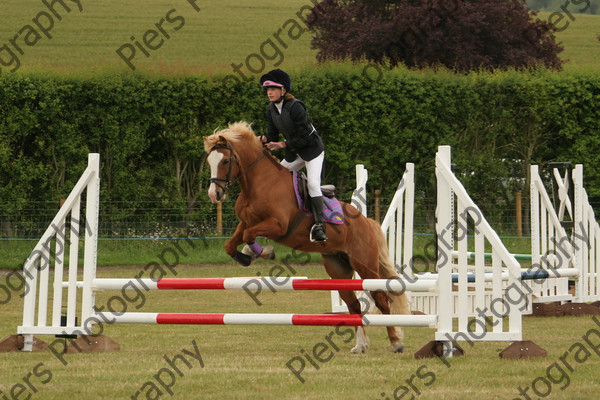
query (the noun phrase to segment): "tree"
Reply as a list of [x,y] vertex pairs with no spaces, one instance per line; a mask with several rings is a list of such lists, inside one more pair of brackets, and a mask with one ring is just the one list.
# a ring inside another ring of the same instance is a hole
[[315,34],[311,45],[318,50],[317,57],[319,61],[348,59],[356,61],[365,59],[377,63],[389,62],[392,67],[402,63],[411,68],[443,66],[461,72],[477,69],[527,68],[541,66],[560,70],[562,63],[557,54],[563,49],[555,41],[553,26],[546,21],[534,20],[536,12],[529,10],[523,0],[398,0],[394,1],[374,0],[324,0],[313,8],[307,22],[309,29]]

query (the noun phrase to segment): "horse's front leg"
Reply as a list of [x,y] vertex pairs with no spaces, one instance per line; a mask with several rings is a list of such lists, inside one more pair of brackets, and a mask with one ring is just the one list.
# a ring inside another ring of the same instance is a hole
[[242,240],[242,241],[248,244],[243,248],[242,253],[249,256],[253,259],[259,257],[266,259],[275,259],[274,247],[270,245],[264,248],[255,240],[259,236],[263,236],[271,238],[275,238],[283,236],[287,227],[277,219],[272,217],[270,217],[244,230]]
[[270,238],[275,239],[284,235],[288,225],[285,225],[279,220],[273,217],[268,217],[262,221],[252,226],[247,228],[243,231],[243,235],[242,240],[247,243],[251,243],[255,242],[257,236],[262,236]]
[[244,266],[248,266],[251,264],[252,260],[251,256],[242,253],[237,250],[238,246],[243,243],[243,239],[244,233],[246,229],[246,225],[244,222],[240,222],[231,238],[226,242],[225,247],[226,252],[237,262]]

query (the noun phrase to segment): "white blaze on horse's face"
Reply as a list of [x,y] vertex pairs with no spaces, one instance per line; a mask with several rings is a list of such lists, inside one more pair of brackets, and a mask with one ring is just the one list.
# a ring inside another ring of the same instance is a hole
[[[218,176],[219,165],[224,157],[224,154],[217,151],[213,151],[208,155],[207,159],[211,172],[211,178],[217,178]],[[224,193],[219,194],[218,191],[221,190],[212,180],[208,190],[208,195],[212,203],[216,203],[220,200]]]

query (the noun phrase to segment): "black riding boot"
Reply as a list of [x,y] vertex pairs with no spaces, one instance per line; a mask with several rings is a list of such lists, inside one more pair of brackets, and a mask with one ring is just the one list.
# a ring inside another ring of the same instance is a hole
[[325,233],[325,226],[323,222],[323,196],[317,197],[311,197],[311,202],[313,210],[313,215],[315,223],[312,228],[310,235],[310,240],[319,242],[326,241],[327,237]]

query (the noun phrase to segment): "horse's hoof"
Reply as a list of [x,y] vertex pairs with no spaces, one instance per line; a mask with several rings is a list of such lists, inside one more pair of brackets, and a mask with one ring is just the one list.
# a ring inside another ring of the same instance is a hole
[[240,252],[236,252],[238,253],[234,256],[232,258],[241,265],[245,267],[249,266],[252,262],[252,257],[242,253]]
[[261,259],[262,258],[269,260],[274,260],[275,258],[275,253],[274,248],[272,245],[268,245],[266,246],[265,246],[261,255]]
[[404,344],[402,343],[396,343],[391,345],[391,351],[394,353],[403,353],[404,351]]
[[364,354],[367,352],[368,348],[368,346],[356,345],[358,346],[356,346],[350,350],[351,354]]
[[249,245],[244,245],[244,246],[241,251],[241,253],[250,257],[251,257],[253,261],[256,258],[253,251],[252,250]]

